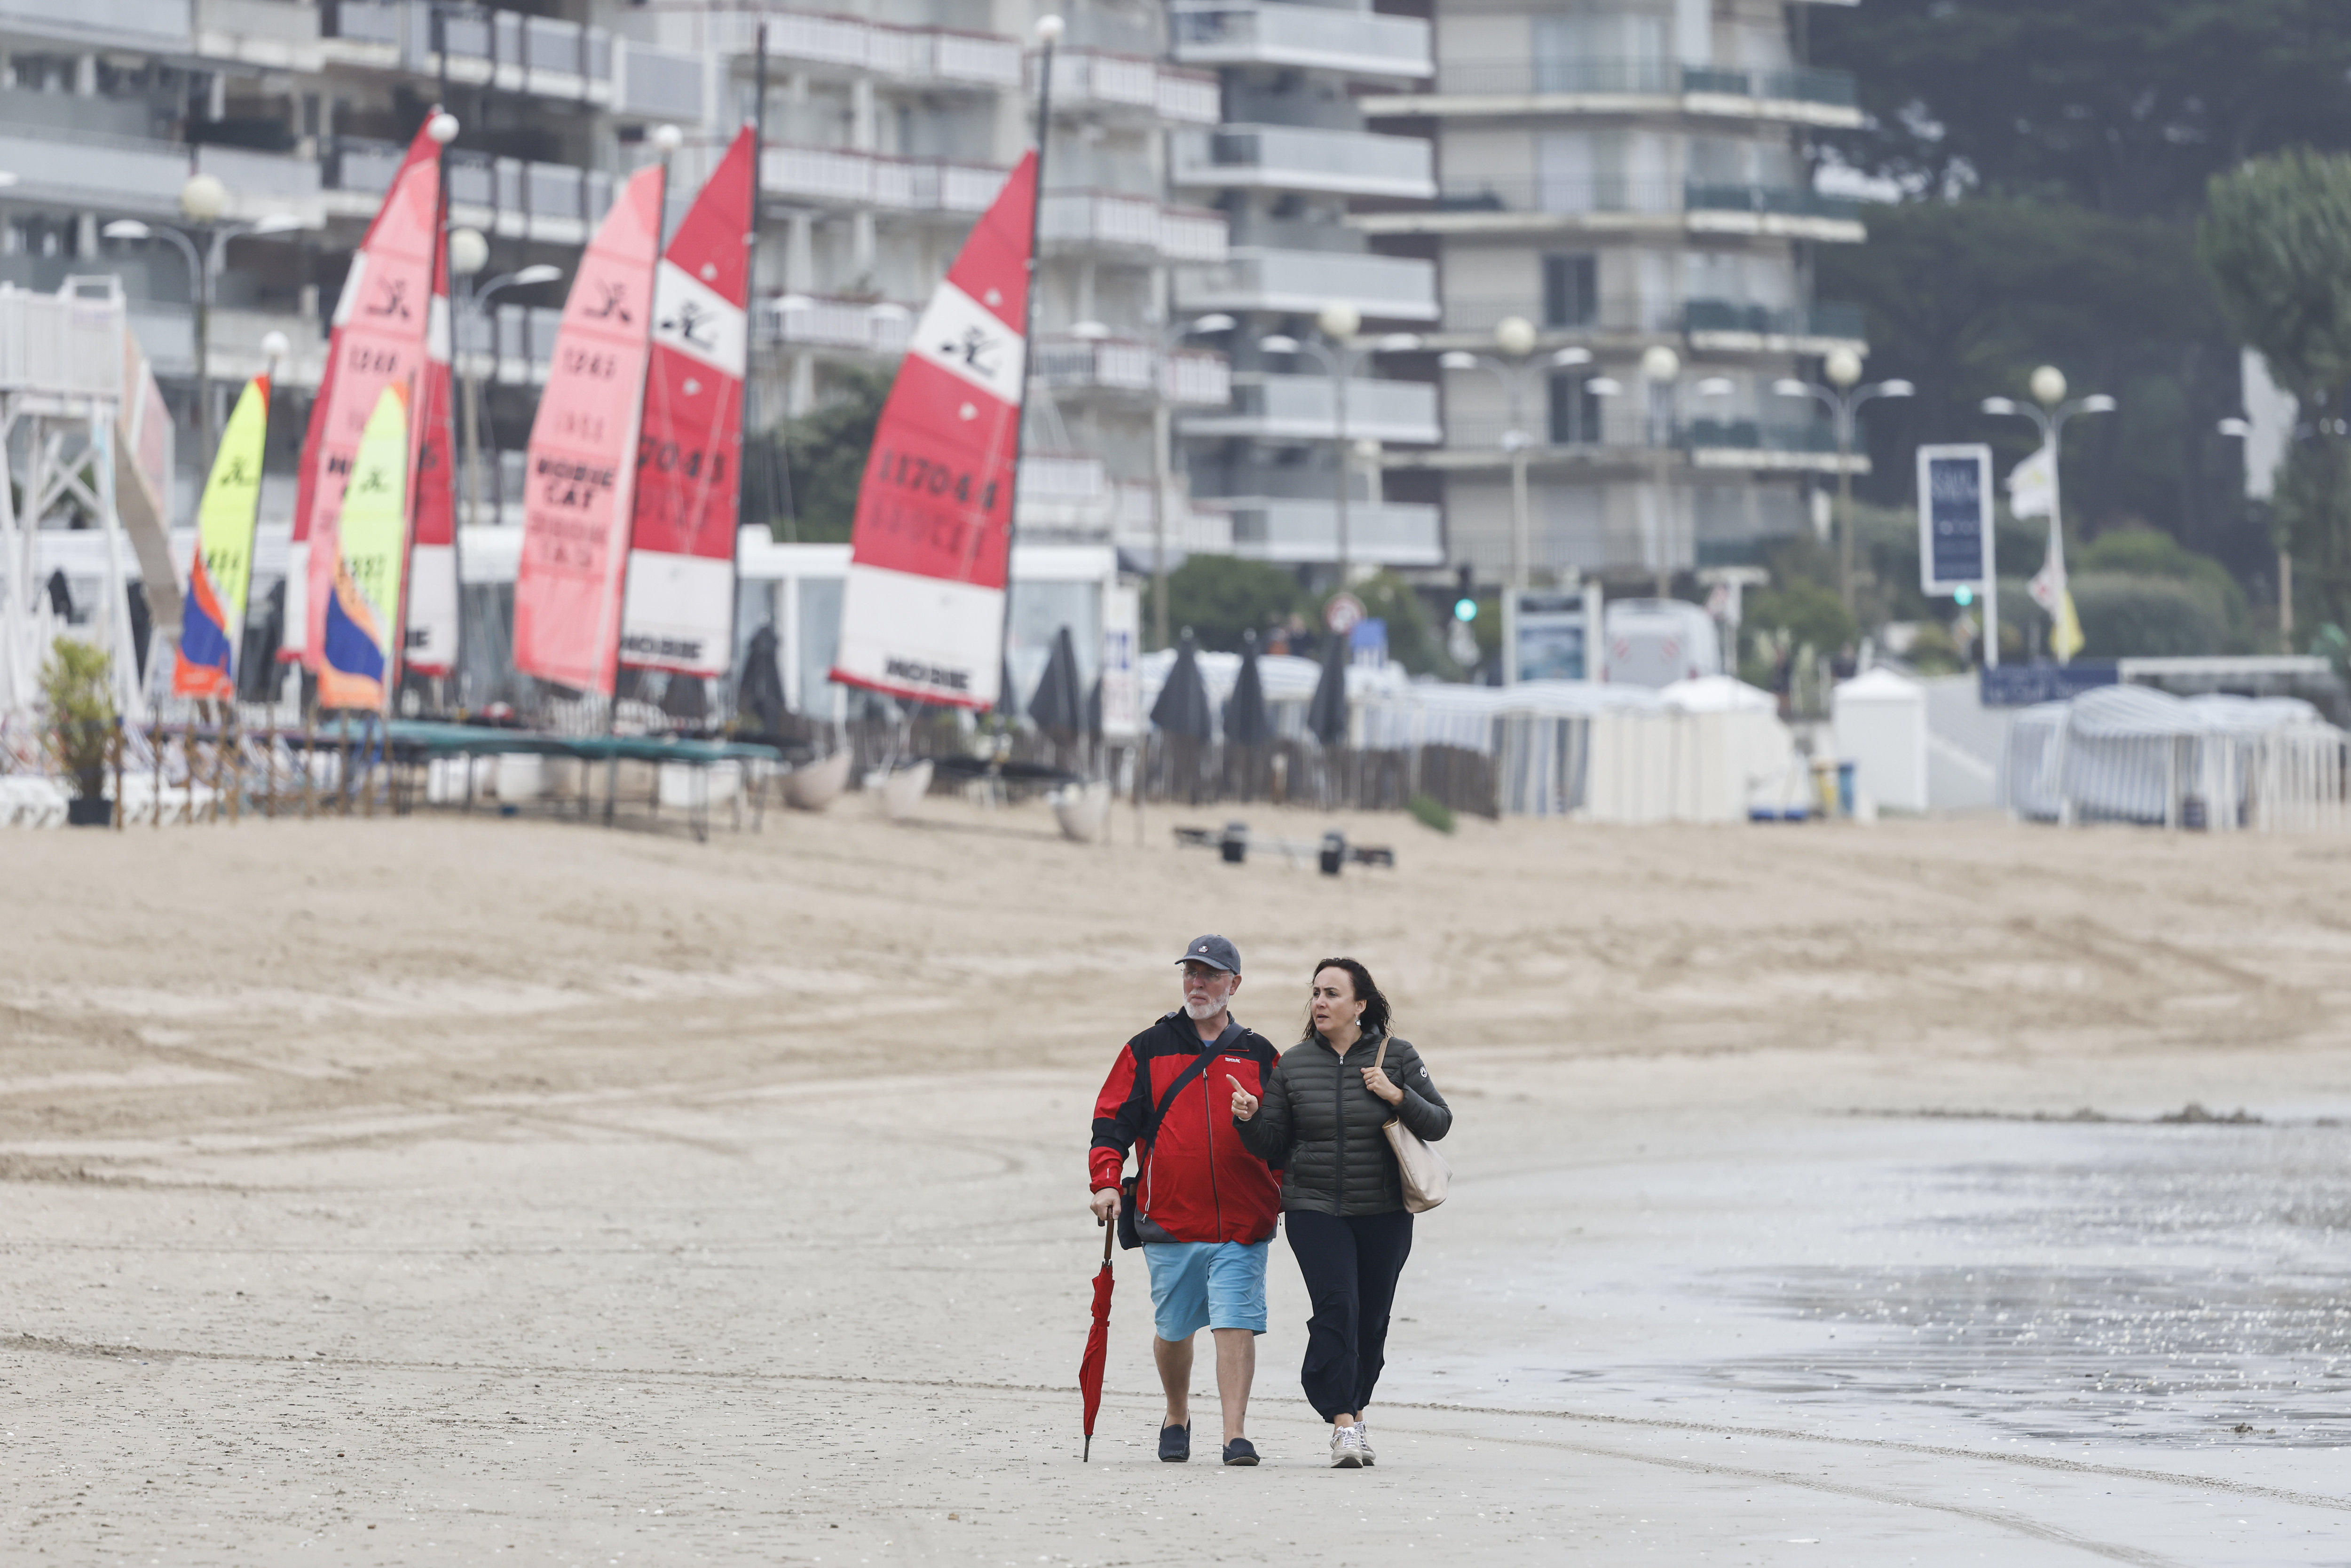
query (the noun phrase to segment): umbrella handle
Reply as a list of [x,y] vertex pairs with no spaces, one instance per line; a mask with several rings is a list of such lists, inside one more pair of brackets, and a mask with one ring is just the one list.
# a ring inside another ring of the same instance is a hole
[[1115,1236],[1116,1228],[1114,1221],[1098,1221],[1104,1230],[1102,1262],[1105,1266],[1111,1262],[1112,1246]]

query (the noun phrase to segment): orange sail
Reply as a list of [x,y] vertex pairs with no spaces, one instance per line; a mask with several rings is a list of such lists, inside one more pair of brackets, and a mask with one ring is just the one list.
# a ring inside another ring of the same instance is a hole
[[632,509],[664,195],[664,171],[653,165],[632,176],[588,247],[572,282],[527,453],[524,531],[515,594],[514,661],[517,671],[559,685],[611,695],[614,688],[622,583]]

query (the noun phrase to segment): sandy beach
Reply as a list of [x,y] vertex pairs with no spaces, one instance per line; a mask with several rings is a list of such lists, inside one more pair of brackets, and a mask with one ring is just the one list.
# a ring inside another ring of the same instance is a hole
[[[447,817],[0,836],[0,1557],[11,1563],[2351,1563],[2351,1317],[2343,1241],[2351,1223],[2351,842],[1946,823],[1612,831],[1522,821],[1437,835],[1402,817],[1155,809],[1142,843],[1065,844],[1039,807],[989,812],[937,799],[902,826],[858,799],[709,841],[563,824]],[[1251,1426],[1266,1466],[1158,1465],[1145,1271],[1122,1255],[1106,1401],[1091,1465],[1081,1465],[1074,1378],[1100,1235],[1082,1208],[1089,1104],[1117,1043],[1175,1001],[1174,951],[1205,929],[1232,936],[1247,963],[1238,1016],[1280,1041],[1296,1037],[1310,964],[1343,951],[1374,967],[1458,1110],[1454,1199],[1420,1221],[1374,1423],[1379,1468],[1332,1473],[1296,1380],[1306,1303],[1280,1243]],[[1399,860],[1332,881],[1262,852],[1240,868],[1171,845],[1168,826],[1235,818],[1302,840],[1334,823]]]

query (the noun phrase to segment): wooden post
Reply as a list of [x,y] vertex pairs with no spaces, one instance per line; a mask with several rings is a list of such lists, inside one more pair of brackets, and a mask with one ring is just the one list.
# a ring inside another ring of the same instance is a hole
[[124,770],[123,766],[124,735],[122,723],[119,716],[114,721],[111,737],[112,758],[114,780],[114,826],[117,831],[122,831],[127,822],[127,806],[124,790]]
[[303,781],[302,815],[306,821],[313,816],[316,803],[315,777],[316,709],[314,703],[306,701],[304,710]]

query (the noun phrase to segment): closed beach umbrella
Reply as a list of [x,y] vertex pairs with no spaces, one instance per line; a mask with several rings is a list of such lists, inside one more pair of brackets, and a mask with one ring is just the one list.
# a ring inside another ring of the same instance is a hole
[[1111,1248],[1116,1227],[1113,1224],[1104,1226],[1103,1257],[1092,1285],[1092,1316],[1079,1374],[1082,1409],[1083,1444],[1081,1462],[1090,1460],[1090,1448],[1101,1401],[1106,1362],[1110,1307],[1115,1281],[1111,1258]]
[[1153,724],[1166,734],[1205,740],[1213,733],[1212,715],[1204,681],[1198,669],[1195,642],[1187,631],[1181,642],[1178,653],[1150,716]]
[[1334,636],[1330,639],[1322,673],[1307,715],[1309,727],[1325,746],[1337,746],[1345,740],[1348,731],[1348,713],[1345,685],[1345,671],[1348,655],[1345,637]]
[[1225,733],[1228,743],[1253,747],[1264,743],[1270,735],[1270,725],[1257,655],[1257,641],[1254,632],[1247,634],[1237,679],[1226,713]]
[[1071,737],[1086,727],[1086,717],[1072,636],[1067,625],[1058,629],[1047,664],[1028,707],[1029,716],[1043,730],[1061,737]]
[[737,709],[739,716],[754,720],[757,734],[779,734],[788,706],[778,664],[779,639],[772,622],[762,625],[748,643],[738,688]]

